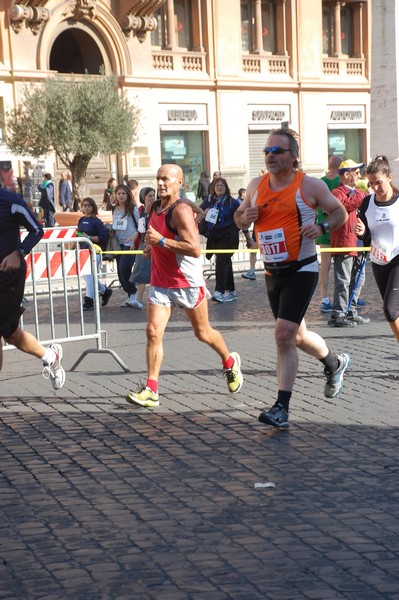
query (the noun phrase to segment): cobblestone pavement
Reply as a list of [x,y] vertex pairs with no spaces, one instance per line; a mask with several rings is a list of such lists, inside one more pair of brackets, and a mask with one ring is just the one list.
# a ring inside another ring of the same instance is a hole
[[[89,354],[74,372],[68,372],[66,386],[55,393],[41,376],[37,361],[16,351],[6,352],[0,395],[0,599],[165,600],[347,599],[352,600],[399,599],[398,386],[399,367],[397,346],[383,317],[372,277],[368,271],[363,314],[372,317],[372,323],[349,330],[327,328],[328,315],[318,313],[318,292],[309,310],[307,324],[325,337],[331,349],[349,351],[354,361],[341,394],[335,400],[323,397],[324,380],[320,363],[302,353],[290,414],[291,429],[280,433],[257,422],[258,411],[274,402],[276,384],[273,327],[261,273],[255,283],[236,277],[240,301],[224,305],[209,303],[212,323],[223,332],[230,348],[241,353],[245,383],[239,395],[228,396],[217,357],[194,338],[182,312],[175,312],[165,337],[165,357],[160,385],[161,405],[154,411],[133,408],[124,401],[126,391],[145,379],[145,312],[119,308],[123,292],[116,290],[107,308],[102,310],[102,325],[108,334],[108,344],[133,371],[126,374],[109,354]],[[90,342],[64,344],[65,364],[67,370]],[[257,488],[255,483],[273,483],[275,487]]]

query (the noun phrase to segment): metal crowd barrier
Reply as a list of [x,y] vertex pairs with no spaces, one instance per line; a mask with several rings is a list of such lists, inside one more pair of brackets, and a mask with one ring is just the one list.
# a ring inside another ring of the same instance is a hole
[[[98,278],[95,247],[89,239],[76,237],[57,238],[57,249],[53,251],[54,239],[42,239],[26,258],[27,266],[27,274],[25,286],[26,295],[32,298],[33,322],[25,326],[23,315],[21,319],[21,327],[28,330],[33,327],[35,337],[43,344],[74,342],[86,340],[94,340],[96,348],[86,349],[76,361],[70,370],[73,371],[89,353],[110,354],[125,372],[131,372],[115,351],[107,347],[107,332],[101,328],[99,297],[98,292]],[[94,295],[94,312],[83,312],[83,296],[82,275],[93,275]],[[70,277],[76,278],[77,293],[70,290],[67,283]],[[53,283],[62,281],[61,292]],[[15,347],[5,344],[4,350],[12,349]],[[88,321],[87,317],[94,314],[94,320]],[[83,244],[89,248],[82,249]]]

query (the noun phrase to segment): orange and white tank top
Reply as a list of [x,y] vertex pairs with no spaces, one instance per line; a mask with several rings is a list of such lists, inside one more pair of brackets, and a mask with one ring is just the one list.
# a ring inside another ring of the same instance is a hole
[[[316,208],[312,207],[303,197],[301,189],[304,176],[304,172],[296,172],[292,181],[287,187],[276,192],[270,188],[270,174],[266,173],[262,178],[252,198],[251,205],[259,207],[259,216],[254,225],[255,236],[264,262],[272,264],[303,260],[315,256],[315,240],[304,238],[300,235],[300,227],[306,224],[314,224],[316,219]],[[314,266],[309,265],[306,270],[314,270]]]

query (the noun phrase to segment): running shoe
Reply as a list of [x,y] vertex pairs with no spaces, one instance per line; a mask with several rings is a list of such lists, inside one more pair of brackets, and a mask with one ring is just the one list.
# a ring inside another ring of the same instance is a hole
[[351,364],[351,359],[349,353],[343,353],[337,356],[339,364],[337,368],[332,372],[327,370],[327,368],[324,369],[324,374],[326,377],[326,382],[324,392],[325,397],[329,398],[333,398],[337,396],[342,389],[343,385],[343,378],[344,374],[349,368]]
[[365,300],[360,298],[358,298],[356,304],[357,307],[363,307],[367,304]]
[[221,292],[215,291],[212,296],[212,300],[217,301],[215,302],[223,303],[224,301],[224,296]]
[[237,301],[238,299],[238,293],[235,291],[228,291],[230,292],[226,292],[224,296],[224,302],[230,302]]
[[159,397],[158,393],[154,393],[150,388],[144,386],[136,392],[129,391],[126,397],[127,402],[144,407],[151,408],[159,406]]
[[245,279],[252,280],[256,280],[256,276],[255,271],[254,269],[249,269],[246,273],[242,273],[241,276]]
[[143,309],[143,304],[139,301],[136,299],[129,303],[129,307],[130,306],[136,309],[141,310]]
[[359,315],[358,314],[354,315],[350,313],[348,313],[347,318],[350,321],[356,324],[357,325],[367,324],[370,323],[370,319]]
[[330,300],[328,299],[327,301],[325,300],[322,301],[320,305],[320,312],[325,313],[331,313],[333,309]]
[[102,306],[105,307],[108,303],[110,298],[111,298],[113,291],[110,287],[107,287],[103,293],[102,296]]
[[137,301],[136,298],[136,294],[131,294],[128,300],[126,300],[125,305],[125,306],[137,308],[138,307],[134,306],[135,302]]
[[238,392],[241,388],[243,383],[243,377],[240,369],[241,361],[239,354],[235,352],[231,352],[231,356],[234,360],[233,366],[229,369],[224,368],[224,376],[226,377],[227,385],[229,392],[233,394]]
[[343,316],[333,317],[333,316],[327,321],[327,325],[331,327],[343,328],[346,327],[352,327],[356,326],[356,322],[354,320],[350,320],[347,318]]
[[257,419],[264,424],[271,425],[279,429],[289,429],[288,416],[288,411],[280,404],[276,404],[268,411],[262,411]]
[[55,360],[50,364],[44,366],[43,369],[42,374],[45,379],[50,379],[53,389],[57,390],[63,387],[65,380],[65,372],[61,364],[62,359],[63,355],[63,350],[61,344],[51,344],[50,349],[55,353]]
[[94,310],[94,302],[92,298],[86,297],[84,299],[83,307],[83,311],[87,311]]

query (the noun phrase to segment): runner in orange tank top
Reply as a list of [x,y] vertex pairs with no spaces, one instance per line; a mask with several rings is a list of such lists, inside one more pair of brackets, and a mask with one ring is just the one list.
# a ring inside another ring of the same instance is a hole
[[[343,385],[343,376],[350,364],[350,356],[346,353],[337,355],[328,348],[323,338],[307,329],[304,317],[318,281],[318,266],[314,240],[323,233],[341,226],[347,219],[346,211],[340,202],[332,195],[323,181],[306,175],[299,171],[299,146],[296,132],[288,129],[279,129],[271,132],[264,150],[267,173],[254,179],[249,183],[244,201],[235,214],[236,225],[245,230],[253,223],[257,242],[265,265],[267,294],[276,323],[275,336],[277,351],[277,377],[278,389],[276,402],[271,409],[262,411],[258,421],[282,429],[288,429],[289,404],[298,368],[298,348],[316,358],[324,365],[325,382],[324,395],[330,398],[337,396]],[[318,206],[329,216],[322,224],[316,224],[316,212]]]

